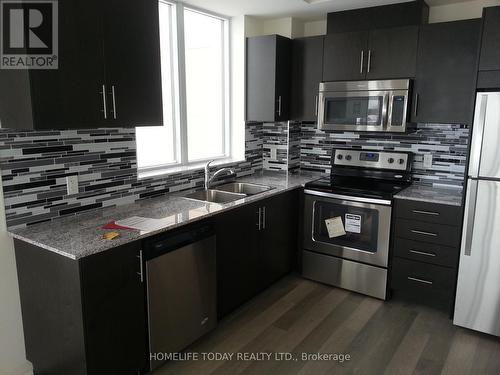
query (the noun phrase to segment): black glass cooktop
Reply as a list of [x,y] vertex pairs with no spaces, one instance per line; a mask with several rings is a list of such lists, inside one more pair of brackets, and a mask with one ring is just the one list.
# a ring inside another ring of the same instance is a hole
[[306,189],[314,190],[324,192],[349,196],[353,196],[380,199],[391,200],[393,196],[410,185],[411,184],[400,182],[388,181],[358,177],[332,176],[334,177],[327,177],[305,184]]

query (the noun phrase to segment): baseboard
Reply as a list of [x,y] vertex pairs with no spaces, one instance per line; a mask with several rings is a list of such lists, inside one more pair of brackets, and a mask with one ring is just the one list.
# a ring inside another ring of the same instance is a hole
[[33,375],[33,368],[32,364],[28,361],[25,361],[25,362],[13,368],[6,370],[0,371],[0,375]]

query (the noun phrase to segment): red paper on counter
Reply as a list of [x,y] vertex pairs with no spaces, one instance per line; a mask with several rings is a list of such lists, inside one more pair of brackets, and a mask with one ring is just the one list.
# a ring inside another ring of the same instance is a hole
[[109,230],[135,230],[135,229],[127,227],[117,225],[114,221],[109,223],[108,223],[103,226],[102,229]]

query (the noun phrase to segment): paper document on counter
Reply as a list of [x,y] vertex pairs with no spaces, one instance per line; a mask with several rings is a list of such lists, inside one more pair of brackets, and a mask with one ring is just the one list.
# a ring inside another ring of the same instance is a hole
[[170,217],[163,219],[157,219],[141,217],[137,216],[134,216],[129,218],[121,220],[115,222],[117,225],[148,232],[160,229],[167,226],[175,223],[172,217]]

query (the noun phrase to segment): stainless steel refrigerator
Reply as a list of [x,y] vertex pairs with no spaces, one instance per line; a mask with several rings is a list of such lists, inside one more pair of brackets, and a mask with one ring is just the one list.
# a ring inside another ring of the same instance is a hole
[[490,93],[478,93],[477,98],[472,140],[464,221],[454,319],[454,324],[493,335],[500,336],[500,91]]

